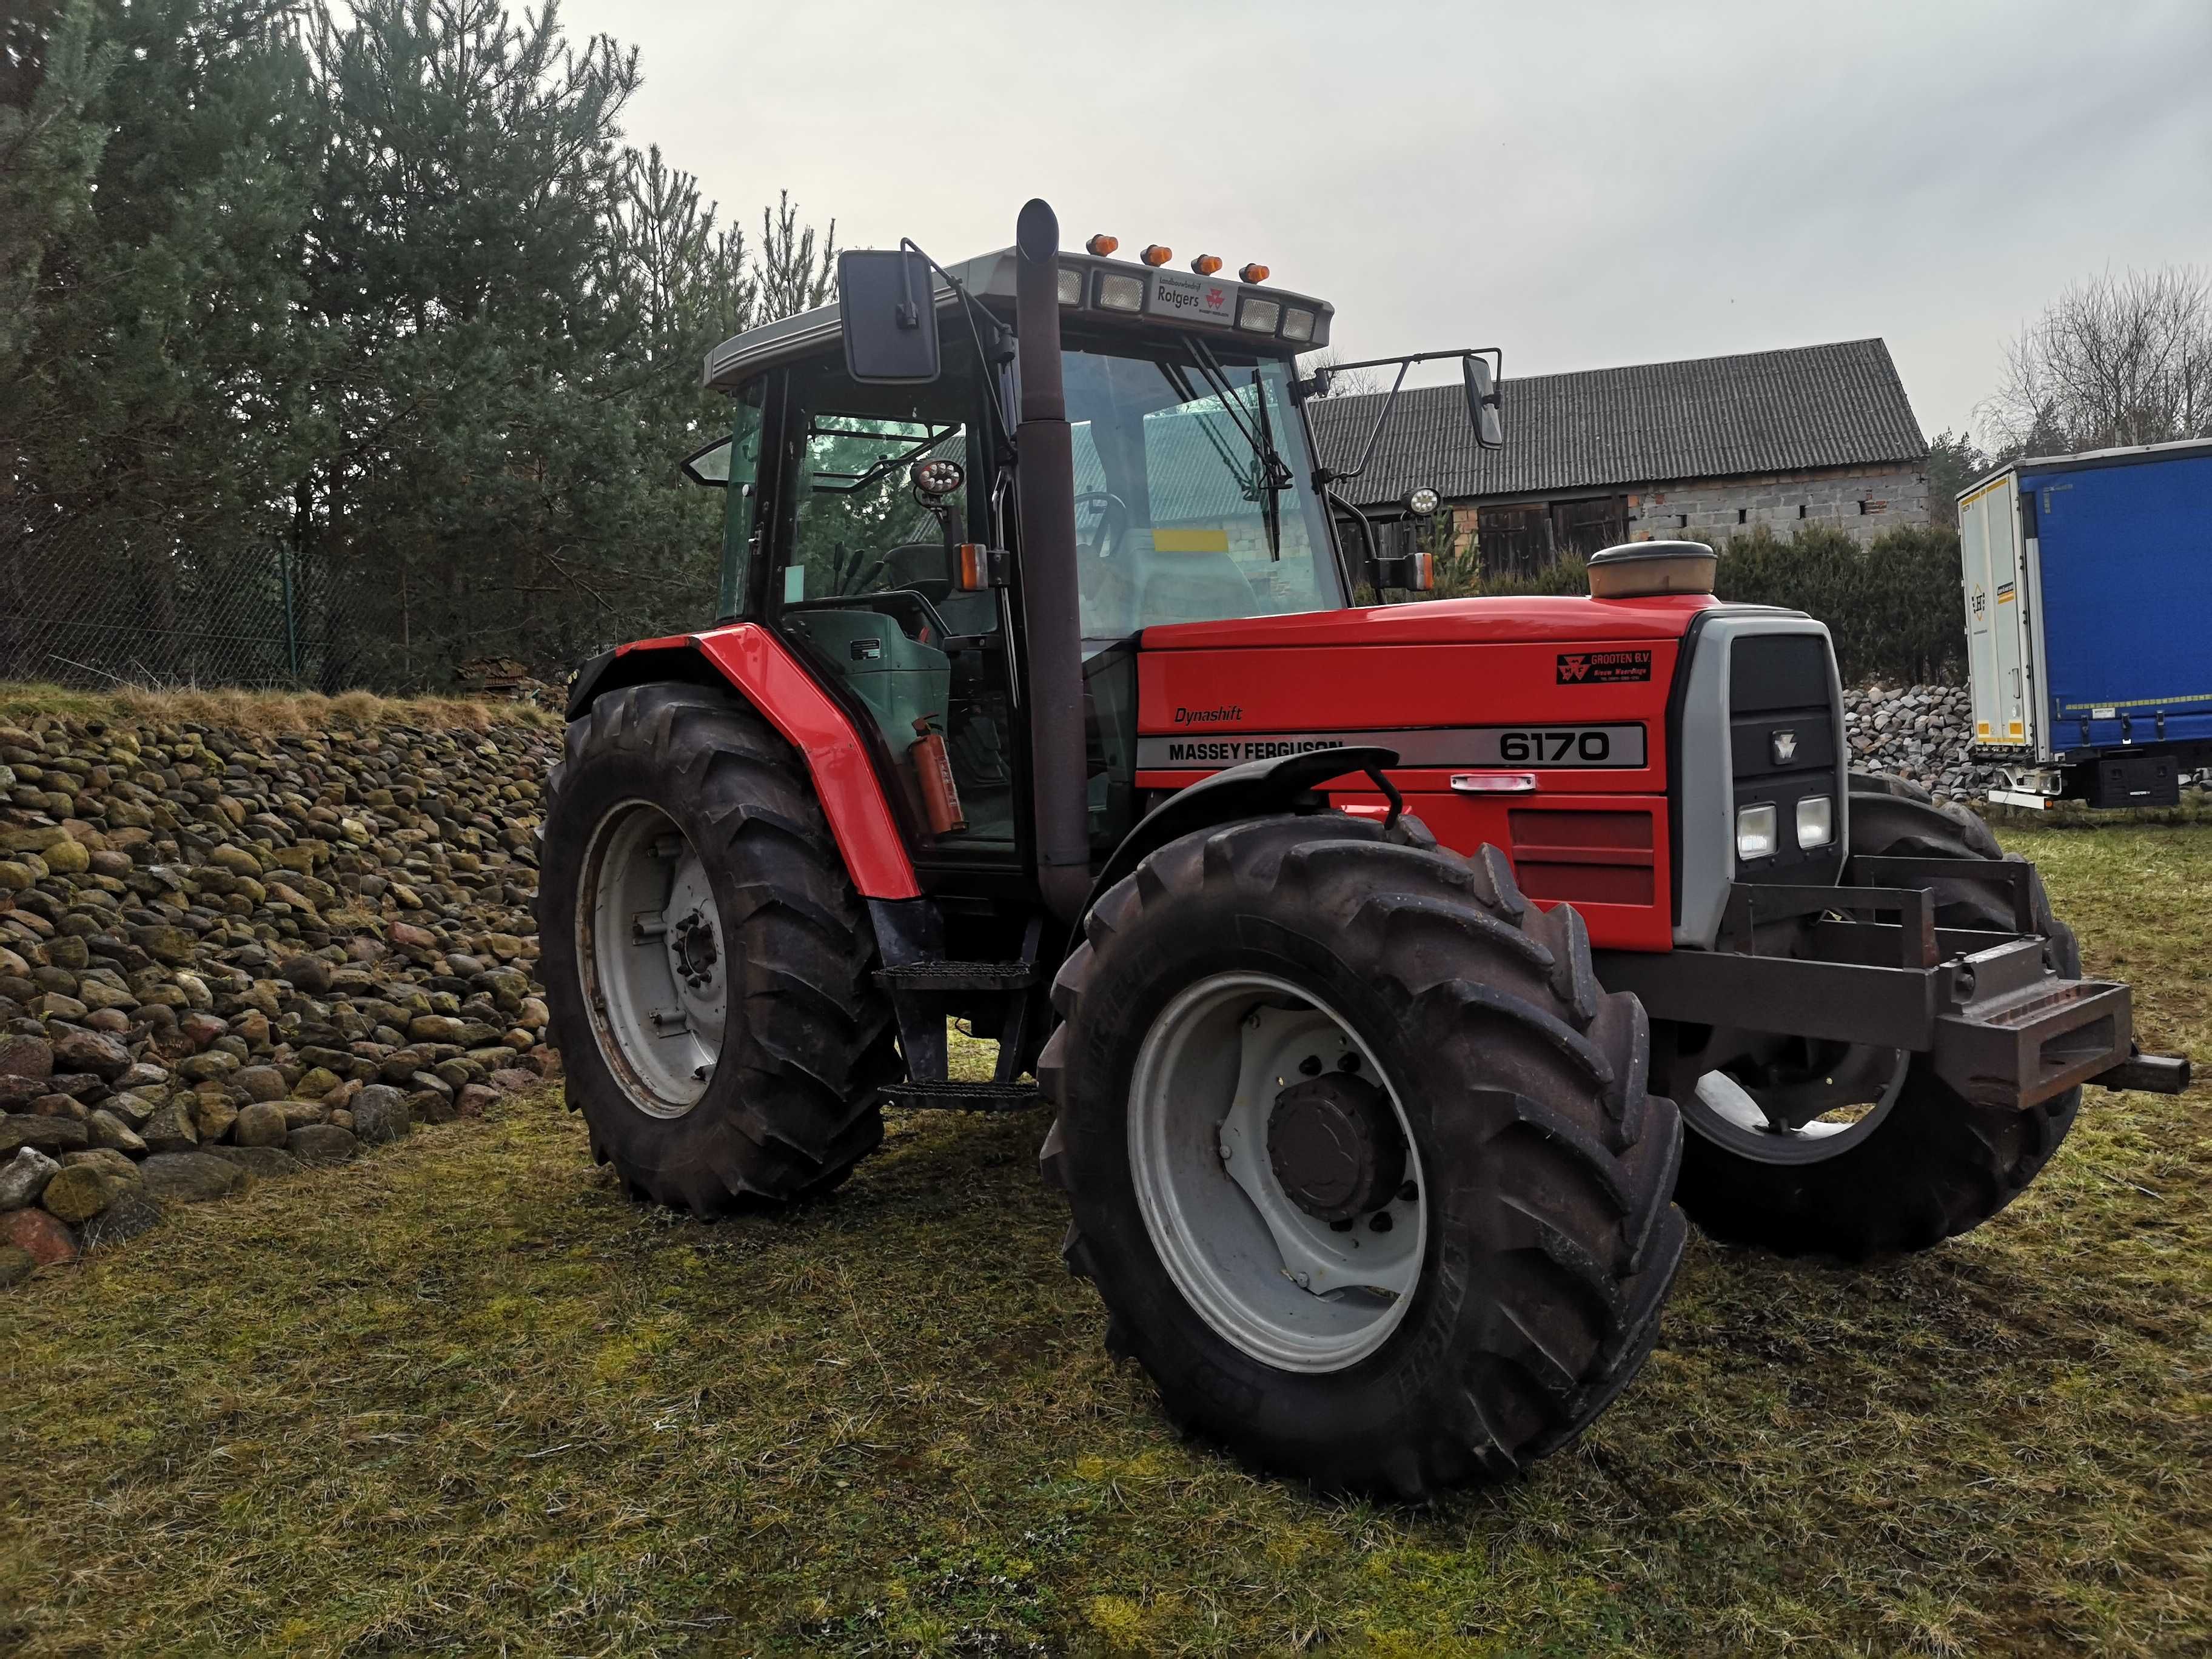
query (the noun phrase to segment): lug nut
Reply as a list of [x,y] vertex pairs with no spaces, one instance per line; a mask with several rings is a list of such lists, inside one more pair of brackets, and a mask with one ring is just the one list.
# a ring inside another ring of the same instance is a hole
[[1309,1077],[1317,1075],[1323,1070],[1323,1063],[1318,1055],[1308,1055],[1300,1062],[1297,1069],[1301,1074]]
[[1393,1230],[1394,1223],[1389,1212],[1384,1211],[1375,1213],[1369,1223],[1370,1231],[1378,1233],[1387,1233]]
[[1341,1059],[1339,1063],[1340,1069],[1348,1073],[1358,1072],[1361,1066],[1361,1056],[1356,1052],[1348,1052]]
[[1419,1193],[1417,1183],[1409,1180],[1402,1185],[1397,1195],[1401,1201],[1411,1202],[1418,1200]]

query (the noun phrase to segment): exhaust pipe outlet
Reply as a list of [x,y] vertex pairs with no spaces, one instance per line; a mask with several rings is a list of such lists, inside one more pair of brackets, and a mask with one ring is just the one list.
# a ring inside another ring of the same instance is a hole
[[1040,884],[1047,908],[1061,921],[1074,923],[1090,891],[1088,808],[1072,441],[1066,412],[1058,298],[1058,221],[1042,199],[1032,199],[1020,210],[1017,229],[1016,312],[1020,389],[1018,507],[1020,580],[1030,667],[1029,726],[1035,836]]

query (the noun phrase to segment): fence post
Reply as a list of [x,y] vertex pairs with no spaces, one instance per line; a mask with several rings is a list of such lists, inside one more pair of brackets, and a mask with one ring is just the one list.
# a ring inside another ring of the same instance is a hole
[[278,550],[283,592],[283,620],[289,680],[294,689],[298,689],[300,682],[299,647],[295,602],[295,585],[290,550],[283,543],[278,543]]

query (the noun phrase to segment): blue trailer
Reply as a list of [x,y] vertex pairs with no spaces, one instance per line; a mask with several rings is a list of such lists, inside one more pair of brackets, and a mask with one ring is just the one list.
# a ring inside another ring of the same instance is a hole
[[2003,767],[2006,787],[1991,792],[1991,799],[2037,809],[2070,797],[2103,806],[2175,804],[2182,776],[2212,764],[2212,440],[2192,441],[2019,461],[1960,493],[1959,515],[1976,759]]

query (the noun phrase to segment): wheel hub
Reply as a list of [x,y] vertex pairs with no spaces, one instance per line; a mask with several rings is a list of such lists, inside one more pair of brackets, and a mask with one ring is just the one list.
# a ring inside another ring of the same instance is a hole
[[1277,1094],[1268,1123],[1267,1145],[1271,1166],[1285,1194],[1304,1212],[1325,1222],[1343,1222],[1382,1209],[1404,1181],[1405,1152],[1390,1104],[1380,1088],[1352,1073],[1341,1070],[1308,1079]]
[[1189,985],[1159,1013],[1139,1048],[1131,1082],[1128,1149],[1138,1205],[1160,1258],[1190,1305],[1226,1340],[1277,1369],[1323,1373],[1354,1364],[1382,1346],[1404,1316],[1421,1274],[1427,1232],[1419,1152],[1389,1079],[1347,1023],[1311,993],[1270,975],[1228,971]]
[[635,1106],[653,1116],[680,1117],[699,1103],[718,1063],[727,1013],[727,992],[719,913],[703,861],[669,816],[648,803],[630,800],[603,817],[586,854],[577,939],[596,1035],[610,1071]]
[[672,964],[678,977],[695,991],[706,989],[712,981],[719,958],[714,925],[699,909],[694,909],[672,924],[668,936]]

